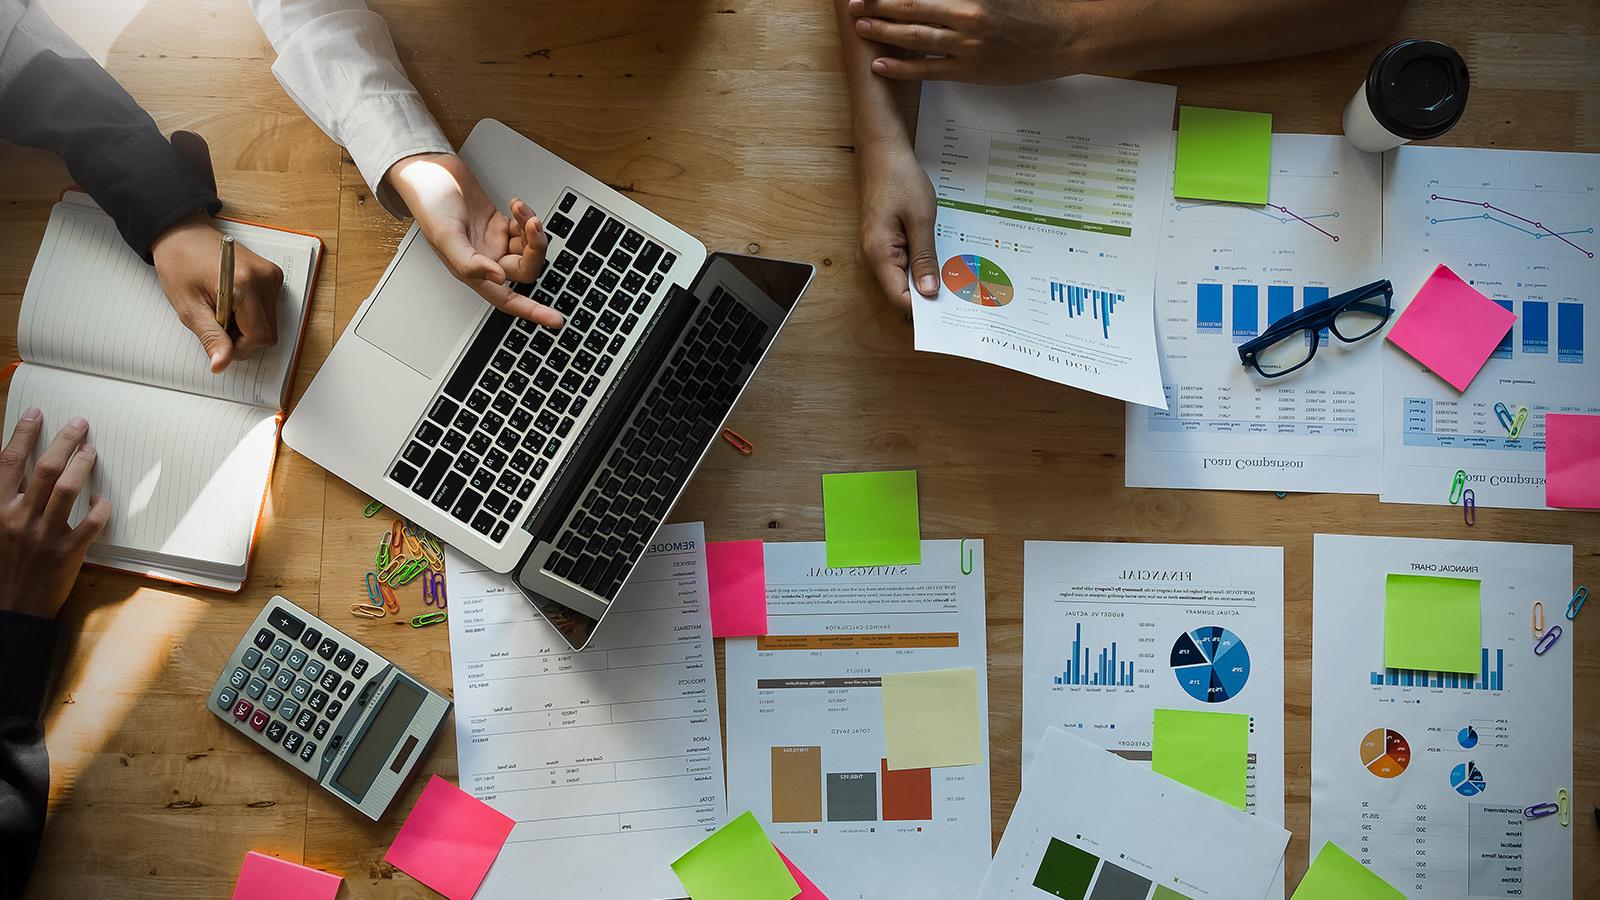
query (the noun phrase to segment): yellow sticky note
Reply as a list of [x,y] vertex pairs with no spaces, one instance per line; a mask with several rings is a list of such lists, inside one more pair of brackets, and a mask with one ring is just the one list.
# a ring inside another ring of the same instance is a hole
[[1456,672],[1479,672],[1482,660],[1481,625],[1481,581],[1474,579],[1388,574],[1385,585],[1384,662],[1385,668]]
[[1245,809],[1248,752],[1249,716],[1241,714],[1164,709],[1154,710],[1152,765],[1154,771],[1241,809]]
[[984,759],[977,676],[975,668],[963,668],[882,675],[883,718],[888,770],[979,764]]
[[1294,894],[1291,900],[1405,900],[1405,895],[1390,885],[1332,842],[1327,842],[1322,847]]

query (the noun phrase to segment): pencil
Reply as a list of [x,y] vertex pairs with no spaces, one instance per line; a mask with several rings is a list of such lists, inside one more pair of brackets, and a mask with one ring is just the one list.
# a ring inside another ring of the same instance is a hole
[[222,238],[221,249],[221,258],[217,289],[216,316],[219,325],[225,330],[231,328],[235,239],[225,234]]

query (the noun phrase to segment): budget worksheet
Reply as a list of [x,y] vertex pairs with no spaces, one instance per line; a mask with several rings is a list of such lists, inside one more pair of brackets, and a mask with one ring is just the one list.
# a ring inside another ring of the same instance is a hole
[[538,896],[547,900],[677,898],[683,892],[669,864],[721,825],[726,815],[715,665],[707,599],[703,526],[697,523],[663,526],[610,610],[604,634],[582,653],[573,651],[506,576],[490,572],[453,550],[447,553],[450,633],[460,787],[517,822],[477,895],[481,898]]
[[884,740],[881,677],[887,673],[970,667],[977,669],[978,709],[987,710],[984,573],[982,541],[922,541],[922,564],[829,569],[823,543],[767,543],[764,550],[769,630],[765,637],[727,639],[726,659],[730,809],[752,811],[775,844],[833,900],[967,900],[975,895],[991,853],[987,720],[981,721],[984,764],[890,770]]

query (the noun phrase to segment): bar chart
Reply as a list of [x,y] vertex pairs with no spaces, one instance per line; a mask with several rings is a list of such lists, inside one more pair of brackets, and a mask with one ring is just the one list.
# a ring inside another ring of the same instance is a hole
[[1494,668],[1490,668],[1490,648],[1482,648],[1480,672],[1476,674],[1388,668],[1370,673],[1370,686],[1421,687],[1494,691],[1504,690],[1504,649],[1493,649]]
[[[1243,283],[1227,284],[1212,282],[1195,283],[1195,331],[1201,334],[1230,334],[1235,343],[1242,343],[1259,335],[1264,328],[1298,309],[1328,299],[1331,290],[1326,286],[1312,285],[1303,286]],[[1326,345],[1327,334],[1325,329],[1319,338]],[[1224,318],[1225,307],[1230,314],[1225,324]]]
[[[1512,359],[1514,346],[1520,346],[1520,353],[1534,355],[1546,355],[1550,354],[1551,321],[1549,301],[1528,299],[1519,303],[1506,299],[1494,299],[1496,304],[1518,316],[1517,322],[1503,337],[1492,354],[1492,358]],[[1584,327],[1583,304],[1575,301],[1555,303],[1555,357],[1559,364],[1582,364],[1584,356]],[[1520,341],[1515,337],[1520,329]]]
[[772,821],[776,823],[798,823],[932,820],[933,808],[931,769],[889,770],[886,758],[879,758],[878,771],[824,771],[822,745],[812,746],[775,746],[771,748],[771,787]]
[[1108,340],[1112,314],[1117,304],[1126,301],[1126,296],[1121,293],[1051,281],[1050,286],[1050,297],[1052,301],[1066,304],[1069,319],[1083,317],[1087,307],[1089,316],[1101,323],[1102,337]]
[[1134,687],[1134,667],[1131,661],[1117,660],[1117,644],[1114,640],[1105,648],[1101,648],[1091,661],[1092,650],[1083,643],[1081,621],[1074,624],[1074,639],[1072,643],[1072,659],[1065,664],[1061,675],[1051,677],[1054,685],[1084,685]]

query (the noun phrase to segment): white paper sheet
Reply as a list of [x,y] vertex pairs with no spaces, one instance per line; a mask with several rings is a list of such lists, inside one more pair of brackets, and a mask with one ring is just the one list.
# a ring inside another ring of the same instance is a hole
[[[1572,547],[1564,546],[1350,536],[1316,535],[1314,565],[1311,848],[1332,840],[1411,898],[1573,897],[1572,834],[1585,810],[1574,810],[1574,827],[1564,828],[1553,817],[1524,821],[1522,810],[1572,788],[1572,624],[1562,614],[1571,591]],[[1481,579],[1482,670],[1464,688],[1458,675],[1442,675],[1443,686],[1421,686],[1441,674],[1386,670],[1383,665],[1385,579],[1391,573]],[[1569,629],[1543,657],[1532,653],[1532,603],[1542,600],[1547,624]]]
[[1324,336],[1309,367],[1281,378],[1268,380],[1241,365],[1236,348],[1285,314],[1382,278],[1381,265],[1381,177],[1379,157],[1359,152],[1340,136],[1274,135],[1268,206],[1172,199],[1168,190],[1156,281],[1156,321],[1168,408],[1127,407],[1127,486],[1144,487],[1377,493],[1382,442],[1382,335],[1353,344]]
[[[1246,810],[1276,824],[1284,821],[1283,550],[1273,547],[1029,541],[1024,544],[1023,771],[1025,780],[1034,777],[1037,747],[1049,728],[1059,728],[1147,768],[1151,759],[1153,718],[1156,707],[1250,714]],[[1281,875],[1273,897],[1284,895]]]
[[1290,834],[1280,826],[1243,812],[1053,727],[1042,737],[1035,756],[1038,766],[1025,784],[985,878],[979,900],[1052,896],[1081,900],[1123,900],[1153,895],[1158,900],[1247,900],[1265,895],[1281,863]]
[[703,526],[698,524],[665,525],[640,563],[592,646],[574,653],[505,576],[489,572],[456,551],[447,552],[448,609],[456,711],[460,787],[518,821],[476,897],[538,897],[542,900],[677,898],[683,891],[669,864],[726,820],[715,666],[707,602]]
[[[1385,156],[1385,268],[1396,285],[1396,302],[1408,302],[1437,264],[1444,263],[1488,297],[1510,308],[1519,317],[1509,335],[1462,394],[1394,346],[1386,346],[1382,501],[1445,505],[1455,470],[1465,469],[1478,506],[1544,509],[1544,417],[1547,412],[1600,413],[1600,234],[1600,154],[1404,147]],[[1493,410],[1502,401],[1513,415],[1524,405],[1531,414],[1518,441],[1510,441]]]
[[923,86],[916,145],[918,158],[932,181],[939,202],[936,237],[942,287],[935,301],[912,290],[916,348],[976,359],[1112,397],[1165,408],[1152,317],[1152,281],[1163,199],[1172,165],[1171,125],[1176,89],[1170,86],[1081,75],[1027,86],[1001,88],[929,81]]
[[[886,767],[879,678],[883,673],[967,667],[978,670],[979,709],[987,710],[983,543],[972,541],[923,541],[921,565],[829,569],[822,543],[768,543],[764,549],[770,635],[726,641],[729,781],[729,808],[752,811],[775,843],[833,900],[967,900],[976,893],[991,852],[989,764],[889,772]],[[983,720],[983,746],[987,748],[987,719]]]

